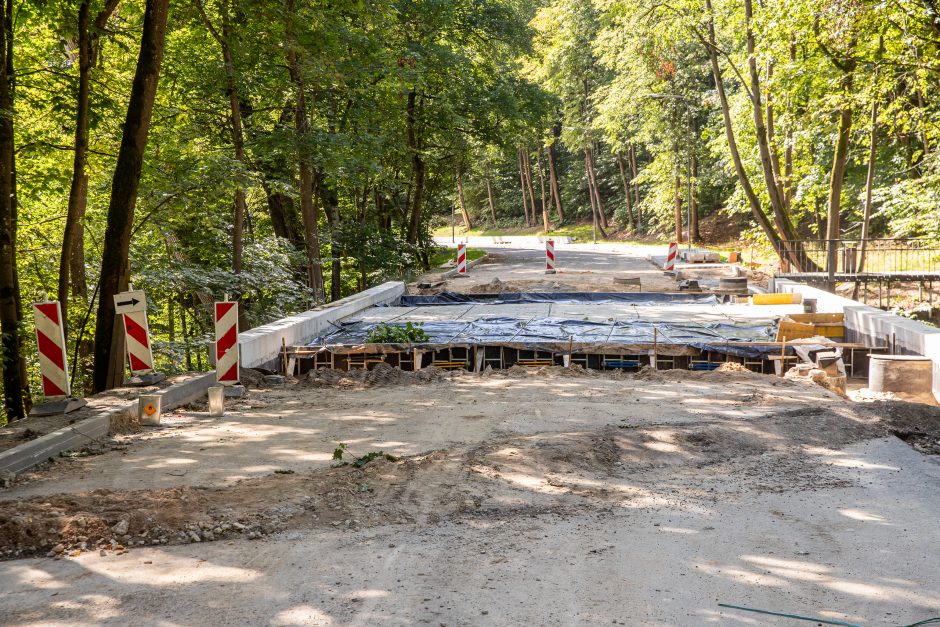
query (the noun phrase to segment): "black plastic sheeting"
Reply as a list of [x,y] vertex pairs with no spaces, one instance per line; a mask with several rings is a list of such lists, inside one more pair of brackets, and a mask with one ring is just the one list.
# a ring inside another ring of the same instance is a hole
[[[428,321],[420,324],[430,339],[414,346],[448,346],[491,345],[521,346],[529,349],[549,351],[564,350],[565,346],[578,345],[579,352],[601,352],[605,350],[647,350],[654,345],[666,355],[673,348],[674,354],[681,354],[687,347],[752,358],[760,358],[780,351],[775,346],[729,345],[724,343],[774,341],[776,325],[756,325],[721,323],[694,323],[623,321],[592,321],[558,318],[521,319],[508,317],[489,317],[471,321],[447,320]],[[362,346],[376,323],[353,320],[342,324],[338,330],[313,340],[308,346]],[[389,326],[404,326],[389,322]]]
[[648,304],[721,304],[719,296],[711,294],[636,292],[596,292],[530,292],[485,294],[444,292],[431,295],[403,295],[390,306],[424,306],[466,304],[515,304],[538,303],[562,303],[566,304],[592,302],[597,303],[625,303],[641,305]]

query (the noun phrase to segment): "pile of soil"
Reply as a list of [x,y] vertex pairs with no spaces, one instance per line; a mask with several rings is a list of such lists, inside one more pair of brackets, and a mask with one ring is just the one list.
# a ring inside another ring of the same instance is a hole
[[450,371],[437,368],[433,366],[416,371],[405,371],[384,363],[379,363],[371,370],[360,370],[342,371],[330,369],[322,369],[312,370],[299,381],[302,385],[313,387],[363,388],[388,386],[419,385],[448,381],[468,373],[464,371]]
[[[123,553],[137,546],[203,542],[235,537],[258,538],[287,529],[336,528],[346,529],[401,524],[434,525],[446,520],[470,519],[504,520],[521,514],[574,513],[587,507],[608,508],[651,499],[675,500],[677,492],[705,507],[726,496],[706,489],[732,473],[739,478],[735,490],[783,492],[831,487],[839,482],[824,461],[804,454],[803,445],[817,445],[820,437],[830,444],[842,445],[878,434],[877,429],[828,410],[812,410],[812,414],[784,412],[761,425],[761,430],[733,423],[638,425],[625,418],[621,424],[606,424],[584,431],[508,435],[452,450],[438,450],[391,461],[376,452],[374,461],[296,472],[287,470],[221,487],[184,487],[120,491],[103,489],[84,493],[39,496],[15,501],[0,501],[0,557],[13,558],[27,555],[74,556],[87,551]],[[342,462],[352,462],[372,451],[346,451]],[[811,419],[814,429],[805,429]]]
[[897,400],[880,400],[858,404],[859,411],[870,416],[881,424],[888,432],[909,444],[914,449],[929,455],[940,455],[940,407]]

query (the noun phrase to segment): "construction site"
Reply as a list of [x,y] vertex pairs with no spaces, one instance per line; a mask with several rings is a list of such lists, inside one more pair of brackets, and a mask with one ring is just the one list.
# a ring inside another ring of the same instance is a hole
[[[328,306],[238,334],[242,394],[226,397],[221,413],[206,397],[217,376],[196,372],[144,388],[116,390],[65,416],[24,420],[0,440],[0,623],[11,625],[242,625],[471,625],[572,624],[673,625],[916,625],[940,616],[940,532],[933,522],[940,513],[940,330],[789,278],[766,276],[704,252],[611,244],[587,244],[524,237],[470,242],[487,253],[474,263],[458,262],[406,283],[389,282]],[[163,412],[154,425],[142,425],[135,404],[142,392],[163,396]]]

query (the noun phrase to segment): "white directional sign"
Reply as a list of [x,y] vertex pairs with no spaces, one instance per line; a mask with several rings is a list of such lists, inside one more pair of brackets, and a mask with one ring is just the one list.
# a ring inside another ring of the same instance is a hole
[[123,314],[146,311],[147,307],[145,293],[141,290],[136,290],[120,293],[114,296],[115,310],[115,314]]

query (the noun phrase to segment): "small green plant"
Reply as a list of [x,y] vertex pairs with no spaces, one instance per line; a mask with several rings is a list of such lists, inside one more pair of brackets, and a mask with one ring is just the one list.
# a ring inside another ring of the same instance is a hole
[[422,327],[421,323],[416,324],[409,322],[404,326],[381,323],[375,326],[369,333],[366,341],[369,343],[406,343],[425,342],[430,339],[428,335]]
[[[399,458],[393,455],[384,453],[383,451],[372,451],[360,457],[358,457],[348,451],[348,446],[344,443],[340,443],[333,453],[332,459],[340,462],[339,466],[351,465],[356,468],[361,468],[375,459],[383,458],[391,462],[398,462]],[[352,462],[343,461],[344,454],[348,455],[353,458]]]

